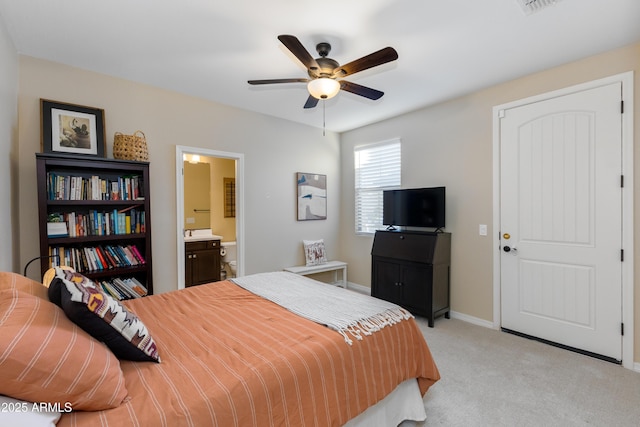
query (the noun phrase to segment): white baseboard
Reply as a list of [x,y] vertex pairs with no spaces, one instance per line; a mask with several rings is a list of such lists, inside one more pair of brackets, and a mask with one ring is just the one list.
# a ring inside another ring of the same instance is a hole
[[351,282],[347,282],[347,289],[353,290],[360,293],[368,295],[371,295],[371,288],[369,287],[358,284]]
[[[454,311],[450,311],[450,317],[465,321],[469,323],[488,328],[495,329],[493,322],[482,319]],[[358,284],[352,282],[348,282],[346,288],[363,294],[370,295],[371,293],[371,288],[369,287]]]
[[489,321],[472,316],[457,312],[453,311],[450,311],[450,317],[453,318],[465,321],[466,322],[491,329],[495,329],[492,321]]

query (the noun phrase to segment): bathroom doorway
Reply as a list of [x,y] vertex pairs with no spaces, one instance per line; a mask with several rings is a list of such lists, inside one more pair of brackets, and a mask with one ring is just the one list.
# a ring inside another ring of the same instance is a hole
[[[225,152],[194,147],[176,146],[176,194],[177,228],[178,288],[185,288],[185,233],[206,232],[216,235],[222,236],[222,250],[225,254],[222,265],[224,272],[221,276],[244,275],[244,241],[243,186],[244,154]],[[210,188],[194,198],[199,201],[197,206],[185,207],[193,196],[191,192],[192,187],[199,187],[199,184],[189,184],[185,190],[185,177],[195,176],[188,171],[198,169],[196,176],[209,176]]]

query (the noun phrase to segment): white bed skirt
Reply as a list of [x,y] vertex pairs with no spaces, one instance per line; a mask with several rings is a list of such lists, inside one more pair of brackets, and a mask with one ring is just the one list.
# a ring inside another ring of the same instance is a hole
[[409,379],[397,386],[395,390],[388,395],[382,400],[369,408],[359,415],[346,423],[344,427],[382,427],[397,426],[405,420],[416,421],[426,421],[426,415],[424,404],[416,379]]
[[[388,395],[381,401],[366,410],[361,414],[346,423],[344,427],[384,427],[397,426],[404,421],[426,421],[426,414],[421,394],[416,379],[409,379],[398,385],[394,391]],[[0,413],[0,427],[18,425],[53,427],[62,414],[58,412],[50,413],[16,413]],[[0,403],[9,402],[14,404],[33,405],[29,402],[23,402],[0,395]],[[403,427],[412,425],[412,422],[402,423]]]

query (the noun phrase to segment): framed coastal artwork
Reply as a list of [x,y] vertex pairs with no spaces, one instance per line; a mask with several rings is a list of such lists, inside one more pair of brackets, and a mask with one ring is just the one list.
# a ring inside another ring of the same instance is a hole
[[297,192],[297,221],[316,220],[325,220],[327,217],[327,194],[326,175],[311,173],[296,172]]

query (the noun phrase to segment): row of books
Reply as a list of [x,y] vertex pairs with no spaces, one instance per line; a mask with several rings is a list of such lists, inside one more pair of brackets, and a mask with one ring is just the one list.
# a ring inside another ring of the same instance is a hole
[[138,175],[131,175],[118,177],[114,179],[101,178],[97,176],[86,177],[80,176],[62,175],[52,172],[47,172],[47,188],[48,200],[144,200],[143,181],[142,176]]
[[106,270],[116,268],[123,268],[141,265],[147,263],[141,253],[135,245],[104,245],[93,247],[75,247],[53,246],[49,246],[50,263],[50,267],[65,265],[69,266],[78,272],[82,273]]
[[[66,231],[68,237],[98,236],[145,233],[145,212],[134,208],[128,208],[120,211],[114,209],[112,212],[90,210],[86,213],[69,212],[63,213],[53,213],[48,215],[48,223],[62,222],[66,223]],[[61,232],[48,231],[49,237],[62,237]]]
[[95,283],[99,285],[103,290],[105,292],[118,300],[132,299],[142,297],[148,294],[147,288],[143,285],[134,277],[128,278],[112,278],[108,280],[96,280]]

